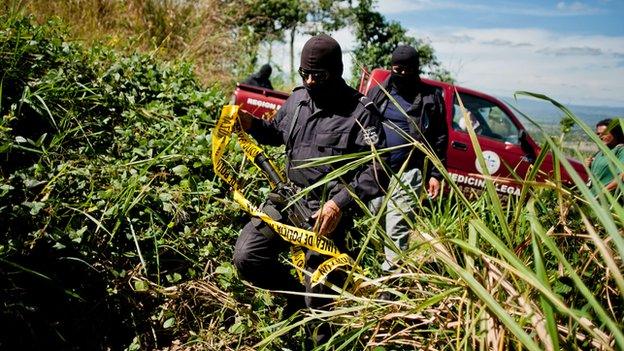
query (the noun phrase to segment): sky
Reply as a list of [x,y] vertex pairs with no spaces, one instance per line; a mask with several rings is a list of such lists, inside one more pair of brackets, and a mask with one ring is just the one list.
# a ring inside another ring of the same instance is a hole
[[[423,40],[432,46],[443,67],[450,71],[457,84],[493,95],[510,98],[515,91],[523,90],[545,94],[565,104],[624,107],[624,0],[544,1],[487,1],[382,0],[377,2],[376,9],[389,20],[397,21],[408,30],[408,34]],[[345,73],[350,71],[350,50],[356,44],[351,30],[347,28],[331,35],[339,41],[345,52]],[[297,38],[295,46],[300,51],[307,37]],[[274,59],[288,61],[274,54]],[[286,58],[288,50],[281,50]],[[274,53],[281,51],[273,48]]]

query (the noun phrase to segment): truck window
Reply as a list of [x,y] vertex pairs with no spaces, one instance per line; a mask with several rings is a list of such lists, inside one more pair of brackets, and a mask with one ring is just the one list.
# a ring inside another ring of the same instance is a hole
[[[469,94],[460,93],[461,99],[471,119],[472,124],[475,129],[476,134],[504,142],[515,144],[519,144],[519,131],[508,115],[498,106],[492,102]],[[463,117],[458,99],[455,97],[453,109],[453,128],[454,130],[467,132],[467,126]]]

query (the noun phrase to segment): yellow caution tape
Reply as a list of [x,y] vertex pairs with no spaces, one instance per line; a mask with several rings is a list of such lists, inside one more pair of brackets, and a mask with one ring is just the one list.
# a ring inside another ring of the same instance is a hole
[[234,200],[250,215],[260,218],[282,238],[293,245],[291,249],[291,259],[303,284],[304,278],[303,272],[305,268],[305,253],[303,247],[331,257],[324,262],[312,273],[311,280],[312,286],[325,281],[328,275],[334,270],[340,267],[354,267],[354,260],[346,254],[341,253],[331,239],[318,235],[314,232],[275,221],[245,198],[241,191],[242,185],[230,171],[222,158],[231,139],[232,134],[237,134],[238,142],[245,155],[253,162],[256,156],[263,153],[262,149],[243,131],[238,122],[238,105],[225,105],[222,110],[221,115],[215,127],[212,137],[212,160],[215,173],[223,180],[232,187]]

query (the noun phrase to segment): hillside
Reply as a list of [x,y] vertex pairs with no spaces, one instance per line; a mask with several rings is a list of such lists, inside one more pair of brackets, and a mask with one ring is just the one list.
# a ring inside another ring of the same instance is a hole
[[[558,124],[564,114],[550,103],[543,101],[520,98],[516,100],[509,98],[503,98],[502,100],[513,106],[531,118],[536,122],[546,125]],[[624,107],[596,106],[572,105],[565,105],[578,117],[590,127],[594,127],[598,121],[608,118],[620,118],[624,116]],[[523,120],[523,124],[530,125],[526,120]]]

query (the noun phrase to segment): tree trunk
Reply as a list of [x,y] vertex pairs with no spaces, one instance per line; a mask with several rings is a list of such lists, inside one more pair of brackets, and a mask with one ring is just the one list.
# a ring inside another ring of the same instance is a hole
[[272,60],[272,41],[268,43],[267,61],[267,63],[269,63],[270,64]]
[[291,29],[290,38],[290,79],[292,84],[296,83],[295,82],[295,77],[294,56],[294,43],[296,31],[296,26],[295,26]]

